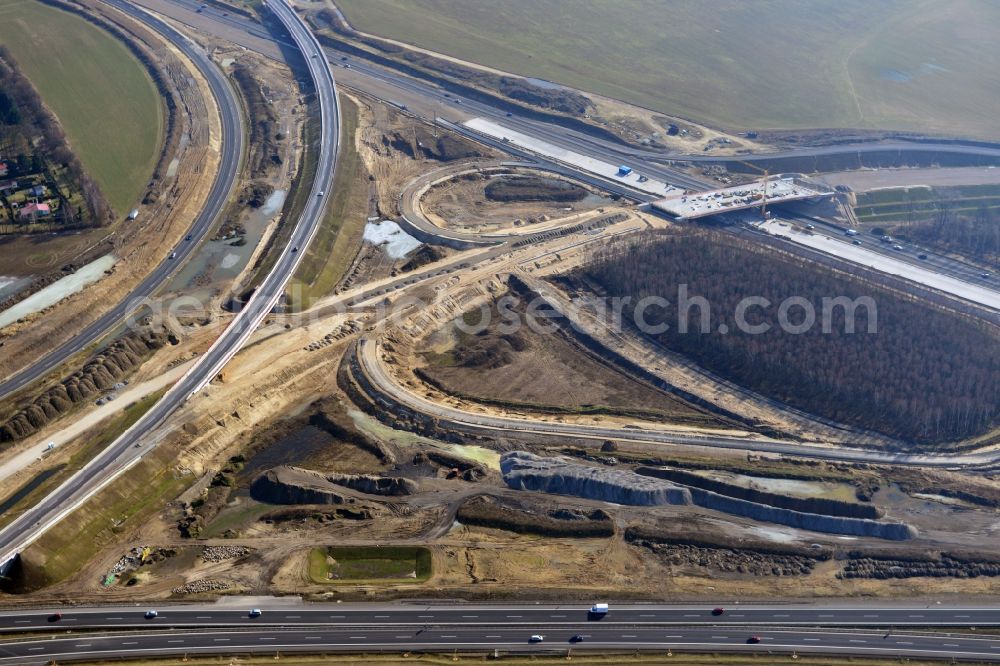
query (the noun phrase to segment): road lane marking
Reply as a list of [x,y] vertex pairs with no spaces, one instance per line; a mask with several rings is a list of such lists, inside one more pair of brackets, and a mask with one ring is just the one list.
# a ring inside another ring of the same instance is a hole
[[364,639],[367,637],[365,636],[349,636],[350,639],[355,640],[360,639]]
[[30,620],[15,620],[15,623],[20,624],[26,623],[30,623],[32,621]]
[[183,639],[173,639],[166,642],[171,643],[182,643],[184,642]]
[[804,638],[801,640],[809,642],[818,642],[822,640],[818,638]]
[[195,620],[196,619],[211,619],[211,616],[196,616]]
[[230,640],[231,639],[225,638],[215,638],[214,641],[217,642],[226,642]]
[[478,615],[463,615],[462,618],[478,618]]
[[913,643],[911,642],[897,641],[897,644],[900,645],[913,645]]
[[553,615],[550,617],[555,618],[566,618],[566,615]]
[[395,639],[399,639],[410,638],[410,636],[408,635],[397,635],[396,634]]
[[263,640],[262,641],[266,640],[270,641],[277,640],[273,637],[259,637],[259,640]]
[[421,618],[432,618],[435,616],[431,615],[419,615],[416,617]]
[[46,649],[43,647],[32,647],[27,649],[29,649],[29,651],[40,651]]
[[88,643],[86,644],[79,644],[74,647],[76,648],[82,648],[91,647],[92,644]]
[[832,614],[821,614],[817,616],[820,618],[831,618],[835,616]]
[[774,617],[777,618],[786,618],[791,616],[788,614],[775,614]]
[[959,647],[959,645],[958,644],[950,643],[946,643],[942,645],[945,647]]
[[639,617],[655,617],[655,615],[653,614],[640,614]]
[[682,616],[688,618],[693,617],[700,617],[700,614],[685,614]]
[[730,638],[727,636],[712,636],[710,637],[714,640],[727,640]]
[[106,620],[121,620],[124,618],[120,617],[107,617]]
[[458,637],[454,635],[453,635],[441,635],[441,638],[453,639]]
[[319,636],[308,636],[304,637],[304,640],[319,640],[322,638]]
[[520,618],[523,616],[519,615],[508,615],[505,617],[510,618]]
[[850,639],[849,642],[854,643],[867,643],[867,641],[866,640],[854,639]]
[[876,618],[879,616],[876,614],[866,614],[862,616],[865,618]]
[[744,614],[730,614],[730,617],[744,617]]
[[921,614],[912,614],[908,616],[911,618],[922,618],[925,616]]
[[486,638],[492,638],[497,639],[502,637],[499,635],[487,635]]
[[[374,618],[377,619],[387,619],[391,617],[388,615],[375,615]],[[289,616],[292,617],[298,617],[296,616]]]
[[286,619],[300,619],[301,616],[297,615],[288,615],[287,614]]
[[634,635],[622,635],[621,637],[624,639],[633,639],[637,637]]

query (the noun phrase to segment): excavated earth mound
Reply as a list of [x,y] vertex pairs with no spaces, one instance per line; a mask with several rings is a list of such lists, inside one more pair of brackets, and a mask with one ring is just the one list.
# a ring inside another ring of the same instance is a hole
[[650,477],[642,477],[631,472],[591,467],[575,463],[559,458],[544,458],[525,452],[516,451],[503,454],[500,464],[505,483],[512,489],[531,490],[564,495],[568,495],[620,504],[637,505],[691,504],[691,496],[688,490],[663,480]]

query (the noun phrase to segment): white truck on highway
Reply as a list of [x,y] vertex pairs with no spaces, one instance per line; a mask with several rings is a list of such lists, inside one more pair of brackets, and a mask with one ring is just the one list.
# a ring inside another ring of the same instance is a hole
[[609,613],[609,603],[595,603],[591,608],[589,612],[593,615],[599,615],[603,616]]

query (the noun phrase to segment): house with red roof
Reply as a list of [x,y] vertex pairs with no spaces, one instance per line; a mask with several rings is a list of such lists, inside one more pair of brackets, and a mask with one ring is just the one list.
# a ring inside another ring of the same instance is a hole
[[47,217],[51,213],[49,205],[45,203],[31,203],[26,205],[19,210],[19,217],[22,219],[35,219],[41,217]]

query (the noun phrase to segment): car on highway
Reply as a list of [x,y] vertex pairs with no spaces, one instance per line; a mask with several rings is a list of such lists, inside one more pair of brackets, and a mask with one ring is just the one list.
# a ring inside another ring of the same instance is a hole
[[808,230],[814,230],[815,228],[816,227],[812,224],[806,224],[805,228]]
[[991,274],[988,272],[982,272],[984,273],[980,273],[980,277],[983,278],[989,278]]
[[898,244],[894,244],[893,247],[894,250],[900,251],[904,250],[902,246]]
[[506,117],[512,117],[513,115],[513,113],[511,112],[506,112]]
[[177,253],[176,252],[172,252],[169,256],[170,259],[174,259],[177,257]]
[[321,190],[318,194],[317,196],[321,197],[325,195],[325,191]]
[[292,249],[293,254],[294,253],[298,252],[298,246],[294,246]]
[[724,614],[725,613],[725,609],[721,607],[717,607],[712,610],[712,615],[715,616],[720,616]]
[[569,640],[569,641],[573,643],[577,643],[581,642],[585,640],[585,636],[580,634],[576,634],[572,636],[571,636]]
[[917,258],[920,260],[927,260],[928,256],[928,255],[924,253],[921,253],[917,255]]
[[855,245],[859,246],[863,244],[862,243],[860,240],[856,239],[852,241],[852,244]]
[[147,610],[144,615],[145,619],[153,619],[157,617],[158,617],[158,612],[155,610],[150,609],[152,610]]
[[542,635],[534,634],[536,635],[532,635],[529,639],[529,642],[534,643],[539,643],[544,641],[544,636]]
[[189,234],[185,237],[185,241],[190,241],[193,239],[193,235]]
[[746,642],[749,644],[757,644],[761,642],[761,637],[757,635],[753,635],[749,637],[748,638]]
[[62,613],[58,612],[57,612],[48,616],[48,618],[47,618],[49,622],[56,622],[60,621],[63,617]]
[[253,608],[249,611],[248,616],[251,618],[255,618],[259,617],[263,614],[262,613],[261,609],[257,608]]

